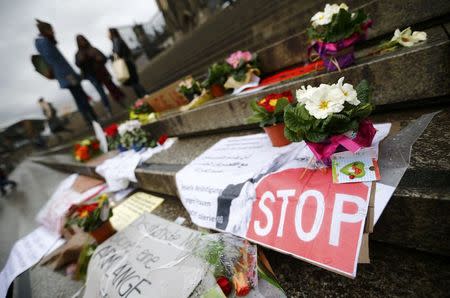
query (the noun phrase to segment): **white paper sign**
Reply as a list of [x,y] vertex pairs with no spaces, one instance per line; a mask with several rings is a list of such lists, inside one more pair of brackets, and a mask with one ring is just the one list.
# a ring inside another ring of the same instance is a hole
[[103,163],[96,167],[96,172],[100,175],[105,178],[110,191],[117,191],[125,189],[129,186],[130,182],[137,182],[134,171],[140,163],[148,159],[153,155],[169,148],[173,145],[176,139],[170,137],[165,143],[154,148],[148,148],[137,152],[133,150],[128,150],[104,161]]
[[85,293],[84,298],[97,297],[188,297],[203,278],[207,270],[205,262],[192,255],[188,249],[194,246],[200,235],[199,232],[180,226],[153,215],[146,213],[129,226],[106,241],[96,249],[89,264]]
[[106,137],[104,132],[102,128],[98,122],[94,121],[92,121],[93,126],[96,138],[99,142],[100,144],[100,148],[103,153],[108,152],[108,145]]
[[54,249],[56,243],[60,237],[59,235],[52,232],[41,226],[26,236],[17,241],[14,245],[11,251],[6,264],[0,274],[0,297],[6,297],[7,292],[10,285],[16,277],[37,263],[53,246]]
[[[189,211],[192,221],[201,227],[212,228],[216,228],[217,218],[218,202],[219,195],[223,192],[226,187],[232,188],[235,187],[239,193],[242,188],[245,188],[245,183],[262,172],[266,172],[276,158],[281,155],[300,145],[298,144],[293,144],[283,147],[273,147],[270,142],[266,134],[256,134],[247,136],[226,138],[217,143],[176,174],[176,181],[179,193],[184,206]],[[251,209],[247,211],[245,201],[242,208],[236,208],[244,214],[250,213]]]

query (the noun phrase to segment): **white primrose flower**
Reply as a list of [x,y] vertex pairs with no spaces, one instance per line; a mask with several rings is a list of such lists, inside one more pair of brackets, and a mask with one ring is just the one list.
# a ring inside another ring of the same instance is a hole
[[140,120],[129,120],[123,123],[118,126],[118,131],[119,135],[123,135],[127,132],[131,132],[137,129],[141,128],[141,123],[138,121]]
[[313,93],[318,89],[317,87],[313,87],[309,85],[307,87],[303,86],[299,89],[296,92],[296,94],[297,102],[303,104],[311,97],[312,93]]
[[193,84],[193,78],[191,77],[189,78],[188,78],[180,82],[179,85],[180,88],[184,86],[185,87],[188,89],[192,88]]
[[337,94],[333,95],[335,96],[342,96],[344,99],[344,101],[356,106],[360,104],[360,102],[357,97],[357,93],[355,89],[354,90],[353,85],[347,83],[343,84],[344,78],[345,77],[341,77],[338,81],[338,83],[333,85],[337,87],[338,88],[333,89],[332,93],[337,91]]
[[342,112],[345,100],[343,96],[339,96],[338,85],[333,85],[321,84],[311,95],[309,99],[305,103],[305,107],[311,115],[317,119],[323,119],[327,118],[330,114]]
[[421,41],[425,41],[427,39],[427,35],[426,32],[422,32],[418,31],[412,32],[411,28],[409,27],[401,31],[398,29],[395,30],[394,35],[391,40],[391,42],[396,42],[405,47],[410,47]]
[[332,19],[333,15],[338,13],[340,9],[344,9],[348,11],[348,6],[344,3],[339,4],[341,5],[335,4],[326,4],[325,8],[323,12],[321,11],[317,12],[311,19],[312,26],[315,28],[320,25],[326,25],[330,23]]

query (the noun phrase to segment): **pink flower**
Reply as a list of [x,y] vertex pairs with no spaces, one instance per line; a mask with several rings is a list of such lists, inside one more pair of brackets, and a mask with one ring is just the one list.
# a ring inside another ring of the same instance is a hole
[[248,51],[237,51],[233,53],[226,59],[226,62],[232,66],[235,70],[238,67],[242,59],[243,62],[247,62],[252,60],[252,54]]
[[144,103],[145,105],[145,100],[143,99],[139,99],[135,102],[134,107],[136,108],[141,107]]

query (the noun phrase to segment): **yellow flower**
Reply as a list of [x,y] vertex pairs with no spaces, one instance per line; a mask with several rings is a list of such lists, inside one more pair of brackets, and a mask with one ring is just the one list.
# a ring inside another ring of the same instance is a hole
[[83,210],[81,214],[79,216],[80,218],[84,218],[88,216],[89,214],[90,213],[86,210]]
[[278,99],[272,99],[269,101],[269,105],[273,107],[275,107],[277,103]]

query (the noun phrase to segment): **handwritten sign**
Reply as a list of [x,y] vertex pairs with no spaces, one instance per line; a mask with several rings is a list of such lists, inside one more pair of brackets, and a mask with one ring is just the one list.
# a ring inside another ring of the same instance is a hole
[[145,193],[141,192],[137,192],[128,198],[123,202],[119,205],[113,209],[113,215],[110,219],[110,221],[113,226],[117,231],[121,231],[139,217],[145,212],[151,212],[159,206],[164,200],[164,199]]
[[200,282],[207,270],[205,262],[192,255],[187,249],[194,246],[201,233],[183,227],[145,212],[142,216],[122,231],[117,233],[98,247],[95,251],[89,264],[85,293],[84,297],[176,297],[188,297],[194,290]]

